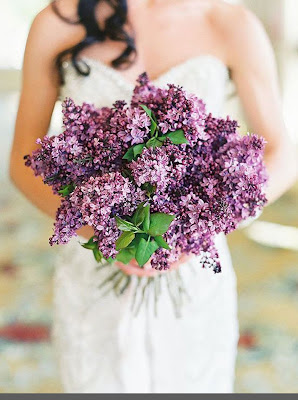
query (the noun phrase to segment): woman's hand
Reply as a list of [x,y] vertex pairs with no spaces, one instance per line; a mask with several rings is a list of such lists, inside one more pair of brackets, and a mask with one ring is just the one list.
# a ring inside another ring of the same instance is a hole
[[94,236],[94,229],[92,227],[88,226],[83,226],[85,227],[80,228],[77,232],[78,235],[86,239],[86,240],[90,240],[90,238]]
[[[130,275],[135,275],[139,277],[154,277],[161,274],[167,273],[169,271],[160,271],[153,269],[150,263],[150,261],[145,264],[143,268],[139,267],[139,266],[136,260],[132,260],[128,265],[126,265],[118,261],[115,262],[115,265],[125,273],[125,274]],[[192,257],[189,255],[183,254],[177,261],[172,264],[170,270],[174,270],[178,269],[180,265],[185,263]]]
[[[120,269],[127,275],[135,275],[139,277],[154,277],[160,274],[166,273],[168,271],[159,271],[152,268],[150,261],[145,264],[144,267],[140,267],[134,258],[130,263],[126,265],[118,261],[115,261],[115,265]],[[78,230],[78,234],[88,240],[94,235],[94,231],[92,227],[88,226],[85,226]],[[170,270],[178,269],[180,265],[188,261],[192,257],[188,255],[184,254],[178,260],[171,264]]]

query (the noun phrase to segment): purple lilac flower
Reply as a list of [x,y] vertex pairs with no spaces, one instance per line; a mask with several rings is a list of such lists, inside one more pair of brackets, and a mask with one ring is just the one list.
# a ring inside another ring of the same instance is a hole
[[185,92],[182,87],[177,86],[170,84],[164,89],[154,87],[148,80],[148,76],[144,75],[139,78],[139,85],[135,88],[132,100],[132,106],[137,107],[141,104],[144,104],[158,115],[158,124],[162,132],[165,133],[180,129],[184,130],[186,137],[191,145],[195,144],[199,139],[204,141],[207,137],[205,130],[206,109],[203,101],[192,95]]
[[76,187],[67,200],[64,200],[64,206],[58,210],[57,217],[57,221],[55,225],[55,232],[50,242],[51,244],[56,243],[58,244],[67,243],[67,233],[71,237],[73,231],[65,231],[69,223],[75,216],[79,216],[79,225],[76,229],[84,225],[88,225],[93,227],[99,248],[106,258],[113,257],[117,254],[115,247],[115,243],[120,234],[115,221],[115,216],[129,216],[133,214],[138,204],[145,200],[145,193],[130,182],[128,178],[124,178],[119,172],[112,172],[101,176],[91,177],[81,185]]
[[[221,119],[206,114],[204,103],[195,96],[184,91],[181,87],[170,84],[165,88],[155,87],[144,73],[139,78],[130,105],[118,100],[113,107],[97,109],[89,104],[77,105],[69,98],[63,103],[64,131],[56,137],[45,137],[37,142],[41,147],[26,158],[26,165],[31,167],[36,176],[40,176],[56,193],[66,185],[72,185],[75,190],[64,198],[57,212],[54,232],[49,244],[66,244],[81,226],[88,225],[94,229],[94,236],[100,250],[106,258],[117,256],[115,243],[120,234],[114,216],[125,218],[132,216],[139,204],[144,201],[149,201],[151,213],[156,212],[175,214],[175,219],[164,236],[172,250],[159,249],[152,255],[151,266],[159,270],[166,269],[184,253],[201,256],[202,267],[211,267],[216,272],[220,271],[220,263],[214,240],[218,233],[229,233],[236,228],[241,221],[253,215],[266,204],[265,187],[268,180],[263,160],[265,140],[255,135],[241,137],[237,131],[238,123],[229,118]],[[167,138],[162,147],[144,148],[142,154],[130,163],[122,158],[130,147],[147,141],[150,137],[150,119],[141,106],[145,105],[154,113],[161,135],[181,128],[190,144],[175,145]],[[148,182],[156,189],[149,200],[143,188]]]
[[171,172],[170,160],[166,152],[165,147],[155,148],[144,149],[142,155],[135,161],[131,161],[130,168],[135,182],[139,187],[145,183],[149,183],[156,187],[158,191],[163,191],[170,182],[169,176]]

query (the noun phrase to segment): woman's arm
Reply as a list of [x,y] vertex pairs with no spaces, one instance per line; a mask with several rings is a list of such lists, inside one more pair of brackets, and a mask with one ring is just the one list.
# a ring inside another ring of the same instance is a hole
[[30,169],[24,166],[24,155],[31,153],[37,146],[35,143],[37,138],[45,136],[48,130],[53,110],[58,93],[58,74],[54,62],[53,46],[50,39],[51,32],[46,33],[44,28],[47,20],[43,14],[39,14],[33,22],[28,38],[25,53],[23,66],[22,87],[18,111],[15,128],[15,133],[11,155],[10,164],[10,174],[13,181],[16,185],[30,201],[47,214],[54,217],[55,211],[59,204],[59,198],[53,195],[51,189],[43,184],[40,177],[35,177]]
[[262,25],[253,14],[244,8],[237,6],[232,12],[228,19],[230,23],[225,26],[225,41],[227,45],[228,63],[231,68],[233,79],[250,125],[254,132],[264,137],[267,141],[265,156],[266,163],[269,174],[269,184],[267,193],[269,202],[275,201],[293,185],[297,176],[297,165],[295,147],[288,136],[283,119],[275,59],[271,45]]
[[[15,134],[11,153],[10,166],[11,179],[22,193],[36,206],[45,213],[53,218],[60,203],[59,197],[53,194],[51,188],[43,184],[42,179],[34,176],[32,170],[25,166],[23,157],[37,148],[36,139],[47,134],[52,114],[59,90],[59,77],[55,62],[57,56],[59,52],[74,45],[82,39],[84,32],[82,27],[69,25],[59,20],[48,6],[35,18],[28,37],[24,59],[22,87],[15,128]],[[91,236],[88,231],[86,236]]]

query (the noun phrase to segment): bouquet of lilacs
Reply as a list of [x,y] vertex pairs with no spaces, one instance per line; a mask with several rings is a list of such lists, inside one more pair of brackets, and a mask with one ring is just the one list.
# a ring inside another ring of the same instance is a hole
[[76,105],[70,98],[63,101],[64,131],[58,136],[39,139],[40,148],[26,158],[26,165],[61,197],[61,205],[57,212],[54,232],[49,244],[66,244],[79,228],[88,225],[93,228],[94,234],[83,247],[92,250],[97,261],[117,261],[127,264],[135,259],[141,268],[149,261],[155,270],[166,270],[184,254],[200,255],[202,267],[211,267],[216,274],[222,270],[214,240],[218,233],[227,234],[235,229],[241,221],[254,216],[266,203],[264,190],[267,177],[263,161],[264,139],[255,135],[239,136],[237,122],[227,119],[215,118],[207,113],[203,101],[170,83],[166,88],[155,87],[144,74],[139,77],[130,105],[118,100],[113,107],[96,108],[91,104]]

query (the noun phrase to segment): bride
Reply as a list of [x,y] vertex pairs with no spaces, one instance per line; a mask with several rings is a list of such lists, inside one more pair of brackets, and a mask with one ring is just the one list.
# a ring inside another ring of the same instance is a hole
[[[36,147],[35,140],[47,133],[56,99],[68,96],[78,103],[86,101],[95,103],[99,107],[112,105],[117,98],[129,101],[137,76],[145,70],[156,85],[163,86],[169,83],[179,84],[205,101],[209,111],[220,116],[225,99],[225,87],[229,78],[233,80],[253,130],[267,139],[266,160],[270,178],[268,197],[271,203],[289,188],[295,178],[295,162],[282,117],[274,56],[267,37],[259,21],[246,8],[215,0],[56,0],[37,15],[32,25],[27,43],[24,61],[22,90],[16,124],[14,142],[11,157],[11,178],[33,204],[53,218],[60,199],[23,165],[23,156],[32,152]],[[235,276],[225,238],[220,235],[216,238],[223,272],[217,275],[201,268],[199,256],[182,260],[175,267],[179,269],[191,298],[184,306],[181,319],[175,318],[166,290],[160,300],[157,318],[145,306],[135,318],[130,311],[132,289],[118,298],[111,292],[103,298],[97,287],[105,278],[105,271],[98,271],[91,255],[80,247],[78,238],[59,250],[55,271],[54,316],[53,338],[60,366],[62,383],[66,392],[125,393],[140,392],[221,393],[233,391],[234,371],[238,335]],[[81,237],[90,238],[91,232],[85,228],[79,232]],[[132,264],[124,272],[134,276],[135,268]],[[124,267],[119,263],[111,266],[111,270]]]

